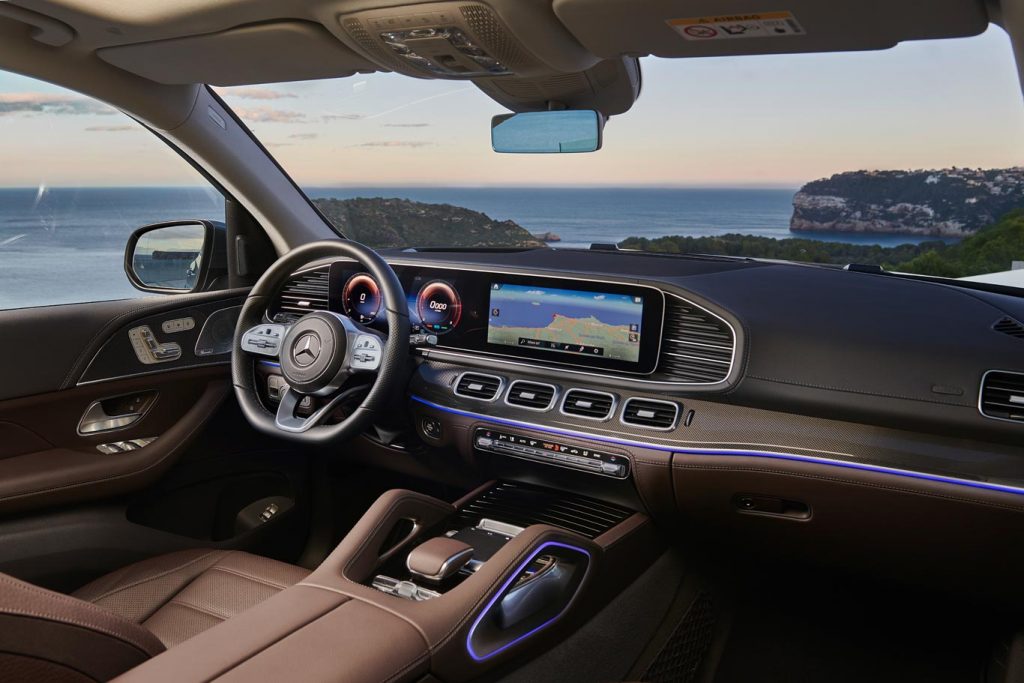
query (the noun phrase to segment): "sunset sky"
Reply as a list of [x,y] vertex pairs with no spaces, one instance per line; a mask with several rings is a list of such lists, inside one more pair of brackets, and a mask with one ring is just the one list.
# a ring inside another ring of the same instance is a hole
[[[469,83],[417,80],[392,74],[360,75],[344,79],[221,89],[220,93],[302,186],[503,185],[639,185],[792,187],[844,170],[1014,166],[1024,163],[1024,108],[1008,38],[1001,29],[993,28],[979,38],[907,44],[885,52],[643,61],[643,93],[631,111],[608,122],[604,149],[594,154],[513,156],[493,154],[489,146],[489,117],[505,111]],[[95,186],[196,184],[195,173],[128,117],[58,88],[0,72],[0,127],[3,143],[0,186]]]

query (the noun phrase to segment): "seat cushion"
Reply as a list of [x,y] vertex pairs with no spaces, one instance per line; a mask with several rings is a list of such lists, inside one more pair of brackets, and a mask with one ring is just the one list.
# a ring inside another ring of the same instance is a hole
[[79,683],[108,680],[160,653],[165,649],[159,640],[142,626],[128,622],[97,606],[0,574],[0,681],[44,681],[48,683]]
[[74,592],[74,597],[90,602],[149,630],[167,647],[171,647],[267,599],[278,592],[302,580],[309,572],[301,568],[258,556],[236,551],[187,550],[151,558],[123,568],[102,577]]

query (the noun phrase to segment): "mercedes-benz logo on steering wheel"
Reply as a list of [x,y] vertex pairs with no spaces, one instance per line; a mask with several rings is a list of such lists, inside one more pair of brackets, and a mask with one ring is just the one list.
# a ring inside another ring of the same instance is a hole
[[292,351],[292,357],[295,364],[300,367],[307,367],[316,361],[320,353],[321,345],[319,337],[311,332],[300,337],[293,346]]

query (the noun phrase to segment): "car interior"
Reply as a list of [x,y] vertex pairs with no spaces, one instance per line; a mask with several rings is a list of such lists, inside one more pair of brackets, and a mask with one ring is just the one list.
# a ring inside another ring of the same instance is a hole
[[[492,123],[495,151],[596,151],[642,94],[641,56],[678,60],[884,50],[909,41],[964,38],[997,27],[1008,34],[1024,67],[1024,0],[789,1],[785,6],[746,0],[131,0],[13,0],[0,3],[0,69],[70,89],[125,113],[191,165],[225,198],[225,220],[171,221],[139,228],[124,246],[124,269],[138,297],[0,311],[0,679],[7,681],[409,681],[457,683],[465,681],[1024,681],[1024,490],[1024,297],[1014,288],[739,257],[656,255],[594,245],[591,249],[371,248],[339,235],[216,88],[393,73],[408,79],[464,81],[507,111]],[[566,322],[561,342],[539,341],[494,319],[526,312],[540,289],[553,305],[580,309],[613,301],[630,338],[623,350],[589,344]],[[777,34],[740,40],[701,40],[726,21],[773,21]],[[533,137],[533,121],[552,126],[549,138]]]

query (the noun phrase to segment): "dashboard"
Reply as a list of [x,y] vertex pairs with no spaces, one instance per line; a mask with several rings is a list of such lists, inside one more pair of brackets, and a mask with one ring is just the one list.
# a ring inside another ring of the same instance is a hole
[[[999,406],[1014,405],[1013,381],[1024,397],[1024,338],[1003,332],[1007,320],[1024,320],[1024,302],[1018,298],[915,280],[793,264],[619,253],[539,250],[520,252],[384,252],[405,290],[414,333],[436,337],[436,343],[415,349],[420,362],[409,391],[414,415],[431,417],[417,425],[419,436],[431,446],[454,446],[452,430],[464,436],[458,444],[468,457],[483,452],[600,475],[597,479],[630,480],[644,462],[663,464],[695,449],[833,464],[837,462],[1024,486],[1024,466],[1013,453],[1024,429],[1024,411]],[[268,318],[285,323],[313,310],[333,310],[379,330],[386,330],[378,284],[353,261],[317,262],[296,273],[267,311]]]
[[[413,333],[436,337],[436,350],[506,358],[606,374],[703,385],[725,382],[732,367],[735,339],[730,323],[708,311],[650,285],[546,275],[540,276],[508,272],[393,264],[404,289]],[[380,287],[373,277],[351,262],[338,261],[308,270],[287,286],[277,307],[268,312],[271,319],[285,323],[310,310],[328,310],[344,314],[361,324],[387,332]],[[688,346],[689,352],[671,357],[672,349],[662,349],[665,325],[674,326],[673,344]],[[682,308],[698,313],[693,321],[705,325],[706,329],[678,330]],[[688,355],[693,367],[684,367]],[[662,360],[675,359],[675,366]]]

